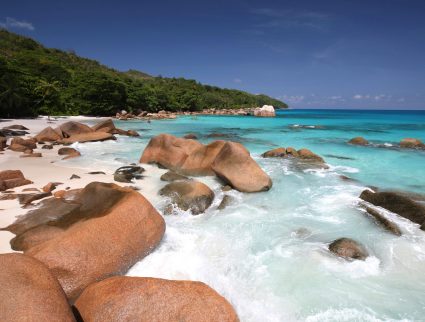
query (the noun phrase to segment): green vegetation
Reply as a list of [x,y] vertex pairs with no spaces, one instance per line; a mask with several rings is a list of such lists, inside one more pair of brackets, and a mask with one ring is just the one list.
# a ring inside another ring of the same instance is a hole
[[264,95],[254,95],[242,91],[226,89],[201,84],[191,79],[154,77],[132,69],[127,72],[120,72],[102,65],[96,61],[79,57],[73,52],[47,48],[33,40],[1,29],[0,34],[0,117],[19,117],[40,115],[113,115],[122,109],[136,113],[143,110],[153,112],[161,110],[178,111],[195,111],[207,108],[234,108],[259,106],[267,104],[283,108],[288,107],[284,103]]

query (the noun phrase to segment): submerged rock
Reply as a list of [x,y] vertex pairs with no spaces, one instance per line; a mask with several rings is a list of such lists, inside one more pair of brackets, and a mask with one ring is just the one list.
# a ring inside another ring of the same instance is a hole
[[165,230],[165,224],[162,217],[155,209],[140,193],[111,184],[94,182],[88,185],[78,193],[74,199],[51,198],[42,201],[40,208],[31,211],[11,225],[4,229],[17,235],[11,243],[13,249],[22,251],[46,264],[59,281],[71,302],[90,284],[108,277],[112,275],[125,273],[129,268],[152,251],[161,240]]
[[400,147],[403,148],[421,149],[425,149],[425,145],[421,140],[412,138],[404,138],[400,143]]
[[190,210],[194,216],[204,212],[212,204],[214,197],[214,192],[206,185],[198,181],[192,180],[187,180],[185,181],[175,181],[168,184],[162,188],[159,192],[160,196],[165,196],[171,198],[172,203],[176,204],[178,208],[179,208],[185,211]]
[[236,313],[230,303],[223,297],[204,283],[191,281],[177,281],[154,278],[121,276],[123,277],[112,277],[89,286],[76,301],[75,305],[84,321],[151,321],[172,322],[176,321],[199,322],[238,322],[239,320]]
[[262,157],[267,158],[287,158],[291,157],[302,163],[307,163],[308,167],[312,165],[322,168],[328,168],[323,158],[309,150],[304,148],[297,151],[297,150],[291,147],[285,148],[282,147],[267,151],[262,154]]
[[355,145],[360,145],[364,146],[369,144],[369,143],[365,138],[361,137],[356,137],[351,139],[347,142],[350,144]]
[[388,219],[378,211],[370,207],[366,207],[366,209],[367,213],[373,217],[379,225],[389,232],[397,236],[401,236],[402,235],[401,231],[397,225],[395,223]]
[[217,209],[222,210],[226,208],[227,206],[231,204],[234,198],[231,196],[226,194],[226,196],[225,194],[222,200],[217,208]]
[[348,238],[341,238],[332,242],[329,246],[329,250],[336,255],[347,259],[351,259],[364,260],[368,257],[368,253],[366,249],[360,244],[356,241],[352,239]]
[[361,193],[360,198],[376,206],[380,206],[409,220],[420,225],[422,230],[425,230],[425,206],[403,195],[399,194],[395,192],[373,192],[369,190],[365,190]]
[[59,283],[47,267],[37,260],[31,257],[16,253],[9,254],[0,254],[0,321],[6,322],[10,321],[50,321],[75,322],[74,316],[68,303],[65,295]]

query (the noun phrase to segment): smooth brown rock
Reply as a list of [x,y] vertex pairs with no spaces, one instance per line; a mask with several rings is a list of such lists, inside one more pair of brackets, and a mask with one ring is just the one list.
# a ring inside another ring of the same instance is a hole
[[34,258],[20,254],[0,254],[0,321],[5,322],[33,322],[48,321],[75,322],[73,314],[62,289],[59,283],[46,266]]
[[171,198],[172,203],[176,204],[179,208],[185,211],[190,210],[194,216],[195,215],[202,213],[211,205],[214,198],[214,192],[206,185],[200,182],[193,180],[188,180],[184,181],[175,181],[168,184],[159,191],[160,196],[165,196]]
[[336,255],[344,258],[349,259],[365,260],[368,256],[368,252],[364,247],[354,240],[349,238],[341,238],[336,240],[329,245],[329,250]]
[[28,153],[21,155],[20,158],[37,158],[42,157],[42,153]]
[[[425,225],[425,206],[405,196],[395,192],[373,192],[369,190],[365,190],[361,193],[360,198],[366,201],[371,203],[376,206],[380,206],[409,220],[420,225]],[[425,230],[424,226],[421,226],[421,229]]]
[[361,137],[356,137],[351,139],[347,142],[350,144],[356,145],[360,145],[364,146],[369,144],[369,143],[365,138]]
[[20,170],[3,170],[5,171],[0,171],[0,191],[2,191],[29,184],[33,183],[32,181],[25,179],[24,175],[23,174]]
[[111,184],[93,182],[88,185],[72,200],[53,198],[43,200],[41,207],[30,212],[5,229],[17,235],[12,241],[11,246],[16,250],[23,250],[26,254],[36,258],[48,266],[51,271],[58,279],[71,302],[90,284],[116,274],[123,274],[133,265],[152,251],[161,240],[165,230],[165,224],[162,217],[155,209],[140,193]]
[[67,147],[63,147],[58,150],[58,155],[64,155],[66,156],[62,159],[64,160],[81,156],[80,152],[73,148]]
[[173,322],[177,321],[194,322],[238,322],[239,320],[236,313],[230,303],[223,297],[204,283],[191,281],[176,281],[153,278],[135,277],[126,277],[112,277],[101,282],[90,285],[77,300],[75,305],[85,322],[106,321],[129,321],[152,322]]
[[95,131],[100,132],[104,132],[111,133],[112,131],[116,129],[112,119],[106,119],[92,126],[92,130]]
[[116,140],[116,137],[109,133],[103,132],[92,132],[88,133],[76,134],[70,137],[62,139],[59,143],[66,144],[71,144],[77,142],[83,143],[86,142],[104,141],[107,140]]
[[249,152],[241,144],[227,141],[215,159],[211,166],[216,175],[238,191],[245,192],[256,192],[269,190],[272,186],[272,182],[270,178],[258,165],[250,156]]
[[280,157],[284,157],[286,154],[286,149],[282,147],[281,147],[279,148],[278,148],[264,152],[262,155],[262,157],[269,158]]
[[301,149],[297,151],[298,153],[298,158],[303,160],[305,161],[309,161],[321,163],[324,163],[324,159],[318,155],[307,149]]
[[84,124],[77,122],[73,121],[69,121],[59,126],[58,129],[62,134],[63,138],[67,138],[75,135],[86,134],[93,132],[93,130],[88,126]]
[[165,181],[171,182],[181,180],[185,180],[189,179],[187,177],[176,173],[172,171],[169,171],[165,173],[160,177],[160,180]]
[[419,139],[409,138],[404,138],[400,143],[400,147],[403,148],[423,149],[425,149],[425,144],[421,141]]
[[35,136],[35,138],[37,141],[38,142],[55,142],[60,140],[63,139],[63,135],[62,135],[61,131],[54,130],[52,127],[48,127],[44,129],[39,133]]
[[298,157],[298,152],[295,148],[291,147],[287,147],[286,149],[286,153],[288,156],[297,157]]
[[44,192],[51,192],[56,189],[56,188],[58,185],[62,185],[64,183],[56,182],[49,182],[49,183],[45,185],[42,189]]

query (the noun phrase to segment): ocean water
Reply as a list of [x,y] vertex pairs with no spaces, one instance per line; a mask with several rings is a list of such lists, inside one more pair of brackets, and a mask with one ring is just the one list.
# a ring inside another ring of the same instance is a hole
[[[421,193],[425,194],[425,151],[401,150],[396,145],[402,138],[413,137],[425,141],[425,111],[349,111],[327,110],[288,110],[279,112],[277,118],[263,118],[228,116],[183,116],[173,120],[116,122],[119,128],[138,130],[141,138],[120,137],[116,142],[77,144],[83,157],[63,162],[67,164],[110,171],[122,165],[138,161],[143,150],[151,137],[160,133],[168,133],[180,136],[189,133],[196,133],[205,144],[218,138],[207,137],[212,133],[221,133],[223,138],[243,143],[250,151],[252,155],[273,180],[273,188],[268,192],[249,194],[230,192],[234,199],[231,205],[221,212],[217,207],[223,196],[219,182],[213,177],[202,178],[216,193],[214,204],[203,215],[193,216],[185,212],[165,217],[167,229],[163,240],[158,248],[129,271],[128,275],[204,281],[232,302],[242,321],[425,321],[425,233],[416,225],[388,212],[386,216],[398,223],[404,235],[397,237],[385,232],[367,216],[359,205],[359,194],[368,186]],[[264,159],[259,156],[265,151],[280,146],[310,149],[323,157],[330,166],[329,170],[299,169],[289,160]],[[339,237],[354,238],[366,247],[370,255],[365,261],[347,261],[331,255],[327,250],[328,243]],[[163,185],[156,176],[139,182],[141,191],[154,196],[151,201],[161,212],[165,202],[154,193]],[[364,147],[348,145],[347,141],[354,136],[364,136],[372,145]],[[356,180],[350,181],[340,179],[341,174]]]

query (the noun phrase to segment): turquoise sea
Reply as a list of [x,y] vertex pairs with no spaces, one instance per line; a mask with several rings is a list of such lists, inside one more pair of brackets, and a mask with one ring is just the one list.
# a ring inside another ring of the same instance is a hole
[[[386,214],[402,227],[403,236],[398,237],[388,234],[373,222],[358,205],[358,195],[368,186],[425,194],[425,151],[400,150],[397,145],[400,140],[407,137],[418,138],[425,142],[425,111],[291,110],[279,111],[276,118],[260,118],[236,116],[181,116],[174,120],[117,122],[117,127],[136,130],[141,134],[140,138],[121,137],[115,142],[78,144],[84,157],[64,162],[66,164],[111,171],[122,165],[138,161],[143,150],[151,137],[160,133],[169,133],[178,136],[194,132],[204,144],[219,138],[207,137],[213,133],[221,133],[223,139],[241,142],[249,149],[252,155],[273,180],[272,190],[263,193],[247,194],[231,191],[235,201],[223,211],[216,210],[223,196],[219,183],[215,178],[201,178],[216,192],[216,201],[205,214],[196,217],[182,211],[178,216],[166,216],[167,230],[164,239],[158,249],[131,269],[128,275],[197,280],[207,283],[233,303],[242,321],[425,321],[425,233],[416,225],[390,213]],[[310,149],[323,157],[330,166],[329,170],[297,169],[290,160],[262,159],[259,154],[279,146]],[[371,255],[365,261],[348,261],[334,257],[327,250],[328,243],[339,237],[351,237],[363,243]],[[347,145],[347,140],[360,135],[371,141],[371,145],[366,147]],[[158,187],[146,187],[142,179],[138,183],[142,193],[159,189],[162,183],[157,179]],[[165,203],[159,198],[153,198],[152,202],[160,211]],[[340,179],[342,174],[356,180],[350,181]]]

